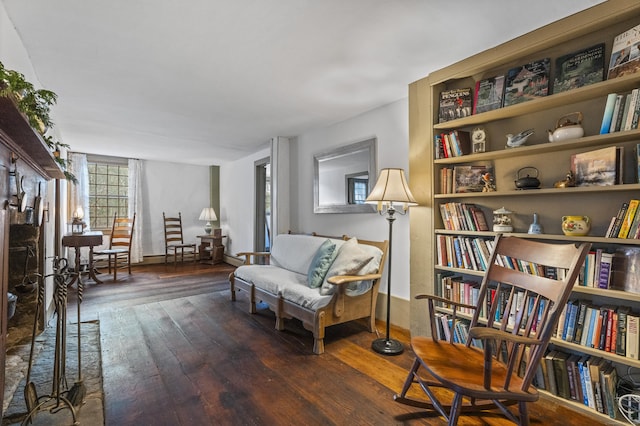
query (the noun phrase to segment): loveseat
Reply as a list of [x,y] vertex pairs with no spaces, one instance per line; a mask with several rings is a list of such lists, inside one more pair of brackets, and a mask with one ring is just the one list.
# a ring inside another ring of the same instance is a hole
[[250,313],[256,313],[256,302],[263,301],[276,315],[276,330],[284,330],[284,318],[298,318],[307,330],[312,331],[314,338],[313,352],[321,355],[324,351],[325,327],[363,318],[368,319],[369,332],[375,332],[375,313],[379,284],[387,253],[388,241],[377,242],[345,237],[339,238],[297,234],[280,234],[275,237],[270,252],[244,252],[236,254],[245,258],[244,263],[230,275],[231,300],[236,301],[236,291],[243,290],[248,293],[250,304]]

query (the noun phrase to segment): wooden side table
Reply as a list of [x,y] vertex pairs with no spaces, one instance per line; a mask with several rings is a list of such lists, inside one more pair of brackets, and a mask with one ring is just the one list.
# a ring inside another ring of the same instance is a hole
[[96,277],[93,261],[93,247],[96,246],[101,245],[103,241],[103,233],[100,231],[91,231],[80,234],[67,234],[62,237],[62,245],[66,247],[71,247],[75,248],[75,267],[76,271],[71,282],[68,284],[70,285],[80,278],[80,247],[89,247],[89,256],[88,273],[89,277],[99,284],[103,282]]
[[223,260],[224,250],[224,246],[222,243],[222,239],[226,237],[222,235],[218,236],[214,236],[212,233],[207,235],[200,235],[196,237],[200,239],[199,250],[199,256],[200,262],[211,264],[221,263]]

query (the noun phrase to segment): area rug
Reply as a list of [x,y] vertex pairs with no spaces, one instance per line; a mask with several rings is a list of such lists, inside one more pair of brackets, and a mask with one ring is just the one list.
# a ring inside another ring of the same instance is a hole
[[[76,419],[85,424],[104,425],[104,420],[101,349],[100,344],[100,327],[98,321],[81,322],[81,342],[82,380],[87,392],[83,404],[75,409]],[[12,349],[7,355],[6,368],[5,395],[2,425],[18,425],[26,417],[27,411],[24,394],[29,356],[30,343]],[[36,385],[38,398],[44,398],[53,393],[53,376],[56,326],[54,318],[53,324],[37,337],[35,344],[36,348],[30,381]],[[72,388],[78,377],[77,323],[68,323],[66,329],[67,334],[65,375],[67,388]],[[71,410],[62,405],[63,409],[55,410],[45,409],[37,412],[32,424],[53,426],[58,425],[68,425],[73,423]],[[55,405],[57,400],[52,400],[50,404]]]

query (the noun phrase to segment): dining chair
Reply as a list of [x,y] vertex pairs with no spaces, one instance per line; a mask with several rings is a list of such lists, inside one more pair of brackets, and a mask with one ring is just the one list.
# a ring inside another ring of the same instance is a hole
[[108,249],[99,250],[94,252],[94,257],[95,261],[106,260],[109,275],[113,272],[113,280],[117,281],[117,270],[126,268],[131,275],[131,250],[133,233],[135,224],[136,214],[134,213],[132,218],[123,217],[119,218],[115,213],[113,219]]
[[173,255],[174,266],[176,266],[179,257],[181,262],[184,262],[185,257],[190,258],[195,262],[196,258],[196,243],[185,243],[184,240],[181,213],[179,212],[177,217],[167,217],[163,211],[164,232],[165,238],[165,264],[167,264],[169,256]]

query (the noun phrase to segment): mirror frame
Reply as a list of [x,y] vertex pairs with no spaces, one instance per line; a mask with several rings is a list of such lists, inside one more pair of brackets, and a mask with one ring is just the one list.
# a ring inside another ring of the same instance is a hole
[[375,205],[369,204],[319,205],[319,166],[321,161],[326,161],[346,155],[363,151],[368,151],[369,162],[367,172],[369,177],[367,195],[371,192],[377,178],[377,139],[374,137],[314,155],[314,213],[375,213]]

